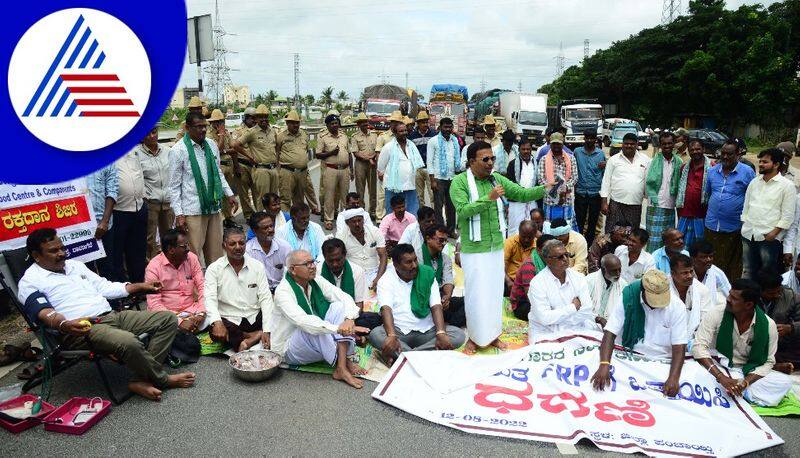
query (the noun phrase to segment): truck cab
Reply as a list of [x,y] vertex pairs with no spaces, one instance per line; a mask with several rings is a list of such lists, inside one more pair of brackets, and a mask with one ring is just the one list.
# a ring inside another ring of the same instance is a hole
[[565,142],[571,149],[584,143],[583,132],[590,129],[597,131],[601,130],[603,126],[603,107],[596,100],[588,99],[583,99],[579,100],[563,100],[558,109],[561,126],[567,130],[565,138]]
[[401,102],[400,100],[388,99],[382,99],[368,98],[365,103],[364,110],[371,128],[380,131],[384,131],[389,129],[388,117],[395,111],[400,110]]
[[619,152],[622,146],[624,136],[629,133],[637,134],[637,145],[638,143],[638,139],[639,127],[638,123],[632,122],[616,122],[612,130],[609,141],[610,150],[610,154],[613,155]]

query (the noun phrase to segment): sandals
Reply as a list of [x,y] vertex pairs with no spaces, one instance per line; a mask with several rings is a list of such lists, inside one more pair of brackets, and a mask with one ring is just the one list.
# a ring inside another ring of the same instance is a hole
[[31,346],[29,342],[19,346],[7,344],[0,355],[0,366],[10,364],[17,361],[26,361],[31,362],[39,360],[42,353],[41,349]]

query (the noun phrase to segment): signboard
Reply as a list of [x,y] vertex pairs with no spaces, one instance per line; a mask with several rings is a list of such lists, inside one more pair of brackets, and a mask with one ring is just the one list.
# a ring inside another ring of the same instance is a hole
[[[214,60],[214,52],[212,32],[212,22],[211,15],[203,15],[190,18],[187,21],[187,39],[189,63],[192,64]],[[199,50],[199,60],[198,57],[198,48]]]
[[45,228],[55,228],[67,251],[68,258],[85,262],[104,257],[105,253],[102,243],[94,238],[96,223],[91,199],[88,193],[85,179],[78,179],[67,182],[47,185],[19,185],[7,183],[0,183],[0,252],[24,247],[28,235],[36,229]]
[[729,397],[718,385],[712,376],[693,360],[687,360],[683,367],[679,394],[673,398],[665,398],[660,389],[669,372],[669,364],[621,351],[614,351],[612,385],[601,393],[594,390],[589,380],[598,366],[600,335],[566,335],[499,356],[470,357],[454,352],[404,352],[373,393],[373,397],[405,411],[439,424],[472,433],[558,443],[575,443],[585,438],[604,450],[627,453],[641,452],[650,455],[707,456],[735,456],[771,447],[784,443],[743,399]]

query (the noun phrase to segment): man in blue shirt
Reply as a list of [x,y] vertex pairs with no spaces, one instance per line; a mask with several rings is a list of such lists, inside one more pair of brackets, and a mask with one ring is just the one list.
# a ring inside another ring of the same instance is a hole
[[605,153],[596,146],[597,135],[596,130],[589,129],[584,132],[584,146],[576,148],[574,155],[577,163],[578,175],[575,192],[575,210],[579,232],[585,236],[588,245],[591,246],[594,240],[600,211],[601,198],[599,194],[602,182],[606,161]]
[[119,188],[117,169],[113,163],[86,176],[87,186],[92,203],[95,218],[97,225],[95,233],[95,239],[102,241],[106,256],[93,262],[87,263],[87,267],[95,271],[101,276],[107,279],[114,278],[114,266],[112,262],[113,242],[113,211],[118,196]]
[[[420,206],[425,206],[434,201],[435,197],[435,193],[432,189],[428,170],[427,145],[429,139],[436,136],[437,132],[429,127],[429,117],[426,111],[421,111],[416,118],[416,128],[409,131],[407,139],[413,142],[417,148],[426,167],[417,170],[416,175],[415,182]],[[426,192],[430,198],[426,199]]]
[[720,154],[720,162],[708,170],[707,178],[708,208],[705,220],[705,239],[713,246],[718,267],[725,273],[730,281],[740,278],[742,273],[741,217],[744,203],[746,190],[749,184],[755,177],[755,171],[744,163],[739,162],[739,147],[734,141],[728,141],[722,146]]

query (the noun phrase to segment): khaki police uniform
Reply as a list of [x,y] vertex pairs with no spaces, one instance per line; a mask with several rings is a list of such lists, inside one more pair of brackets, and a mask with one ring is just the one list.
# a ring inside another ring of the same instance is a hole
[[308,172],[308,155],[309,137],[307,133],[301,129],[294,135],[290,133],[287,128],[277,134],[277,148],[281,165],[280,174],[280,187],[281,206],[283,211],[289,211],[292,205],[303,202],[306,188],[310,183]]
[[[235,195],[239,195],[239,178],[235,175],[233,167],[233,162],[229,152],[232,144],[232,138],[226,129],[221,137],[213,125],[209,125],[207,132],[207,137],[216,143],[220,152],[220,162],[222,171],[225,178]],[[226,219],[230,219],[234,217],[227,199],[223,199],[222,204],[222,210],[223,214]]]
[[344,203],[349,187],[350,175],[349,166],[350,162],[349,139],[341,128],[336,136],[327,131],[327,135],[319,135],[318,140],[316,154],[328,153],[338,148],[338,153],[321,161],[320,166],[321,177],[320,183],[323,205],[323,220],[327,225],[333,223],[340,206]]
[[243,133],[239,140],[244,147],[248,148],[250,154],[256,161],[252,170],[253,189],[254,193],[253,197],[255,208],[259,211],[263,211],[262,196],[267,193],[278,193],[278,179],[276,147],[276,130],[270,127],[265,130],[256,125]]
[[[376,144],[378,139],[378,135],[368,129],[366,134],[359,129],[350,139],[350,152],[353,153],[355,181],[355,190],[361,197],[368,209],[369,214],[375,219],[376,215],[377,169],[376,163],[358,158],[355,154],[356,152],[369,153],[374,154]],[[368,193],[368,199],[365,190],[365,186]]]

